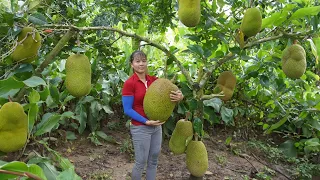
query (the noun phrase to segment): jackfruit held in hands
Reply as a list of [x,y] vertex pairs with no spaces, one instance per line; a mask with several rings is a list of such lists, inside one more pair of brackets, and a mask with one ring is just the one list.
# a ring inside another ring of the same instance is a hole
[[231,71],[223,71],[219,76],[217,80],[217,84],[213,91],[214,93],[218,93],[222,91],[223,91],[224,95],[225,96],[218,97],[221,99],[225,101],[230,100],[233,94],[236,84],[236,78]]
[[30,62],[34,61],[37,57],[38,51],[41,45],[41,37],[39,33],[34,28],[30,27],[24,27],[18,36],[18,43],[15,49],[11,55],[13,61],[18,62],[30,63]]
[[193,128],[192,123],[191,121],[187,121],[184,119],[180,119],[176,124],[176,126],[169,141],[169,149],[176,155],[182,154],[185,152],[186,148],[186,143],[187,139],[191,136],[193,136]]
[[159,78],[153,82],[149,87],[146,92],[143,102],[144,111],[148,118],[148,119],[153,120],[158,120],[162,122],[163,122],[167,121],[170,116],[175,108],[176,102],[172,102],[170,98],[170,95],[171,91],[177,91],[178,87],[169,80],[163,78]]
[[179,19],[185,26],[190,27],[195,27],[200,21],[201,12],[200,5],[200,0],[179,0],[178,5],[179,3],[178,14]]
[[186,154],[186,160],[187,168],[192,175],[197,177],[201,177],[204,175],[208,168],[208,156],[206,148],[203,142],[201,141],[197,141],[191,140],[193,141],[190,141],[187,147]]
[[12,152],[18,151],[19,149],[23,148],[25,144],[27,139],[28,127],[28,121],[26,113],[25,113],[23,108],[19,103],[15,102],[9,102],[4,104],[0,110],[0,151],[7,153]]
[[306,53],[303,47],[297,44],[293,44],[285,49],[283,52],[282,57],[282,69],[284,73],[285,73],[287,77],[294,79],[300,78],[305,72],[306,70]]
[[91,88],[91,65],[87,56],[80,54],[74,54],[70,56],[69,56],[67,60],[65,65],[66,75],[65,84],[67,89],[70,94],[76,97],[81,97],[86,95],[90,92]]
[[252,8],[248,8],[245,13],[241,24],[240,29],[245,35],[249,37],[254,36],[261,30],[262,20],[262,16],[259,9],[256,7]]

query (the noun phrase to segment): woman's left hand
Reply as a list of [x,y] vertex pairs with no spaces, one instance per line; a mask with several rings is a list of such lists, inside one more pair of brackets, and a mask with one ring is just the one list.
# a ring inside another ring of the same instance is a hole
[[176,91],[171,91],[170,97],[171,101],[176,102],[181,101],[184,97],[181,91],[182,90],[178,90]]

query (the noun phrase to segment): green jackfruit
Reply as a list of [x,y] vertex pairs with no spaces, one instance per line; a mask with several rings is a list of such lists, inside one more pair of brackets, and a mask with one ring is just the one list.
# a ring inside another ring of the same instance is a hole
[[15,49],[13,53],[11,54],[12,60],[16,62],[20,62],[29,63],[33,61],[37,58],[38,51],[41,45],[41,37],[40,35],[34,28],[30,27],[24,27],[18,36],[18,44]]
[[262,16],[259,9],[255,7],[256,8],[248,8],[245,13],[241,24],[240,29],[245,35],[249,37],[254,36],[261,30],[262,20]]
[[186,146],[186,142],[188,138],[188,137],[193,136],[193,128],[192,123],[191,121],[187,121],[184,119],[182,119],[178,121],[175,128],[169,141],[169,149],[176,155],[182,154],[185,152]]
[[67,89],[70,94],[76,97],[81,97],[86,95],[90,92],[91,88],[91,66],[88,57],[84,55],[80,54],[74,54],[70,56],[69,56],[66,62],[65,68],[66,70],[66,75],[65,84]]
[[176,102],[172,102],[170,98],[170,95],[171,91],[177,91],[178,87],[169,80],[164,78],[160,78],[156,80],[149,86],[149,87],[146,92],[143,103],[144,111],[147,116],[150,120],[158,120],[162,122],[167,121],[170,116],[175,108]]
[[208,168],[208,156],[206,148],[203,142],[201,141],[197,141],[191,140],[193,141],[190,141],[187,147],[186,154],[186,160],[187,168],[192,175],[197,177],[201,177],[204,175]]
[[283,52],[282,57],[282,69],[284,73],[285,73],[287,77],[294,79],[300,78],[305,72],[306,70],[306,53],[303,47],[297,44],[293,44],[285,49]]
[[12,152],[18,151],[19,149],[23,148],[27,140],[28,126],[28,119],[26,113],[25,113],[23,108],[19,103],[15,102],[9,102],[4,104],[0,110],[0,151],[7,153]]
[[178,16],[180,20],[185,26],[190,27],[195,27],[200,21],[201,12],[200,5],[200,0],[179,0]]
[[222,91],[224,92],[224,96],[218,97],[221,99],[225,101],[226,101],[230,100],[233,94],[236,84],[236,78],[231,71],[223,71],[219,76],[217,80],[217,84],[213,91],[214,93],[218,93]]

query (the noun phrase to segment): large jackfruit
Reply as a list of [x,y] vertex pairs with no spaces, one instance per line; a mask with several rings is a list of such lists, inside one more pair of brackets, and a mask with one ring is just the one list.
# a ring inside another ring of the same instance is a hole
[[262,16],[259,9],[255,7],[253,8],[248,8],[245,13],[241,24],[240,29],[245,35],[249,37],[254,36],[261,30],[262,20]]
[[25,113],[23,108],[19,103],[15,102],[9,102],[4,104],[0,110],[0,151],[7,153],[12,152],[18,151],[19,149],[23,148],[25,144],[27,139],[28,127],[28,121],[26,113]]
[[34,28],[30,27],[24,27],[18,36],[18,44],[15,49],[13,53],[11,54],[12,60],[16,62],[20,62],[29,63],[33,61],[37,58],[38,51],[41,45],[41,37],[39,33]]
[[186,26],[189,27],[195,27],[200,21],[201,12],[200,5],[200,0],[179,0],[178,16],[180,21]]
[[294,79],[300,78],[305,72],[306,70],[306,53],[303,47],[297,44],[293,44],[285,49],[283,52],[282,57],[282,69],[284,73],[285,73],[287,77]]
[[65,68],[66,72],[66,76],[65,83],[67,89],[70,94],[76,97],[81,97],[86,95],[90,92],[91,88],[91,66],[88,57],[84,55],[80,54],[74,54],[70,56],[69,56],[66,62]]
[[201,141],[197,141],[191,140],[193,141],[190,141],[187,147],[186,154],[186,162],[187,168],[192,175],[197,177],[201,177],[204,175],[208,168],[208,156],[206,148],[203,142]]
[[169,149],[176,155],[182,154],[185,152],[186,148],[186,143],[187,139],[191,136],[193,136],[193,128],[192,123],[191,121],[187,121],[184,119],[182,119],[178,121],[175,128],[169,141]]
[[163,78],[159,78],[152,83],[147,90],[143,101],[144,112],[150,120],[158,120],[162,122],[167,121],[170,116],[175,108],[176,102],[172,102],[170,98],[170,95],[171,91],[177,91],[178,87],[169,80]]
[[217,84],[213,91],[214,93],[218,93],[222,91],[223,91],[224,95],[225,96],[218,97],[221,99],[225,101],[230,100],[233,94],[236,84],[236,78],[231,71],[223,71],[219,76],[217,80]]

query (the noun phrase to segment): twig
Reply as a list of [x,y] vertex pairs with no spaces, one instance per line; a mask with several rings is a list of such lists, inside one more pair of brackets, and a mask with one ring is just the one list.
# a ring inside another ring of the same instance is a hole
[[255,170],[257,172],[259,172],[257,168],[249,161],[247,157],[249,155],[243,154],[239,154],[239,156],[247,160]]
[[260,158],[259,158],[252,153],[251,153],[254,158],[259,162],[269,168],[279,173],[289,180],[290,180],[292,179],[285,174],[276,168],[273,168],[271,167],[267,164],[261,161]]
[[41,180],[43,179],[31,173],[27,172],[22,173],[18,172],[11,171],[5,170],[0,169],[0,174],[7,174],[16,175],[22,177],[26,177],[31,178],[35,180]]

